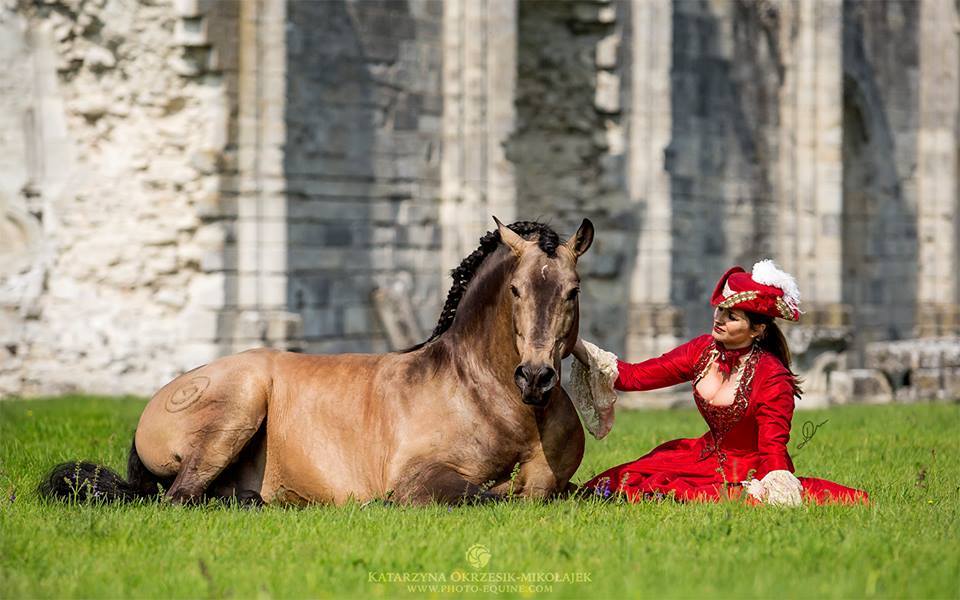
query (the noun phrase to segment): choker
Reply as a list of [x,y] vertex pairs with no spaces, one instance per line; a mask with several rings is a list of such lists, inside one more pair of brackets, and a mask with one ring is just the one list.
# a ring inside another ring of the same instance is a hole
[[752,350],[753,344],[747,346],[742,348],[732,349],[727,349],[720,342],[715,342],[715,349],[717,353],[717,368],[719,373],[724,380],[728,380],[732,372],[738,361]]

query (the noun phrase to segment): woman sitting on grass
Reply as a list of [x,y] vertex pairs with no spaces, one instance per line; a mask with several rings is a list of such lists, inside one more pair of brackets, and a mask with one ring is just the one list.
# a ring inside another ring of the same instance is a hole
[[[627,363],[589,343],[579,339],[573,352],[586,369],[575,361],[572,380],[576,397],[593,386],[595,396],[603,393],[604,383],[621,391],[644,391],[692,381],[695,402],[710,430],[699,438],[670,440],[636,460],[608,469],[583,485],[602,495],[623,494],[631,501],[673,494],[677,500],[717,500],[739,496],[745,488],[748,502],[798,506],[804,499],[816,502],[868,503],[868,493],[822,479],[793,476],[794,467],[787,450],[795,397],[802,393],[792,369],[788,344],[773,319],[799,320],[799,291],[793,278],[767,260],[755,264],[750,275],[738,266],[727,271],[718,283],[711,300],[715,308],[712,335],[702,335],[659,357],[634,364]],[[613,408],[610,402],[605,428],[609,428]]]

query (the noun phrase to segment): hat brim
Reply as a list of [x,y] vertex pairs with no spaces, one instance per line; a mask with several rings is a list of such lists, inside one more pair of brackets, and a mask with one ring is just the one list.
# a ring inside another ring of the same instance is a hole
[[739,266],[735,266],[725,272],[718,282],[711,297],[711,304],[715,306],[719,305],[724,299],[723,291],[727,281],[731,275],[738,273],[746,273],[745,269]]

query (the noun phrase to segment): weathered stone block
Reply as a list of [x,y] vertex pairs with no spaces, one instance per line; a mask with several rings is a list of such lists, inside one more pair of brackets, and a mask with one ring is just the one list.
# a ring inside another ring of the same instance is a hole
[[617,55],[621,39],[619,35],[611,35],[604,38],[597,44],[596,53],[596,66],[600,69],[614,69],[617,65]]
[[220,350],[218,344],[207,342],[187,342],[180,345],[177,351],[172,358],[178,365],[181,371],[187,371],[202,365],[207,364],[218,358],[220,354]]
[[209,2],[206,0],[175,0],[174,5],[174,10],[176,15],[182,18],[190,18],[202,16],[209,8]]
[[289,281],[290,297],[291,305],[299,310],[304,307],[316,307],[327,306],[330,302],[330,276],[325,274],[317,275],[302,275],[292,274]]
[[285,349],[291,343],[300,340],[303,336],[303,326],[302,317],[298,314],[282,311],[268,313],[266,317],[267,324],[266,329],[266,335],[272,346],[276,346],[280,343]]
[[188,303],[196,306],[216,309],[222,307],[226,304],[226,277],[220,273],[207,273],[196,276],[189,285],[188,294]]
[[946,399],[956,401],[960,401],[960,368],[956,367],[952,367],[943,371],[943,397]]
[[217,311],[212,309],[205,309],[197,307],[188,310],[181,314],[181,335],[183,339],[192,340],[198,340],[210,342],[217,340],[219,330],[219,315]]
[[341,276],[330,283],[330,303],[334,305],[343,306],[368,303],[370,299],[370,293],[373,287],[372,281],[361,277],[345,277]]
[[921,401],[931,401],[937,399],[943,387],[942,374],[938,369],[918,369],[913,371],[911,378],[911,387],[916,398]]
[[373,332],[377,325],[375,316],[369,306],[349,306],[344,309],[344,333],[347,335],[357,335]]
[[340,309],[334,308],[322,308],[318,309],[304,309],[301,313],[303,337],[307,338],[332,337],[342,335],[344,332]]

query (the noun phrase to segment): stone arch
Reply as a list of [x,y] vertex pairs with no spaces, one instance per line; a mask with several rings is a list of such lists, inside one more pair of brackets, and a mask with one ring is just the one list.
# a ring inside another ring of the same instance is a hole
[[852,306],[852,325],[857,334],[852,349],[856,363],[861,363],[864,346],[871,341],[908,337],[912,332],[916,299],[916,214],[907,188],[909,183],[897,168],[898,140],[887,118],[887,108],[867,62],[858,62],[848,67],[844,75],[842,149],[843,164],[842,273],[844,303]]

